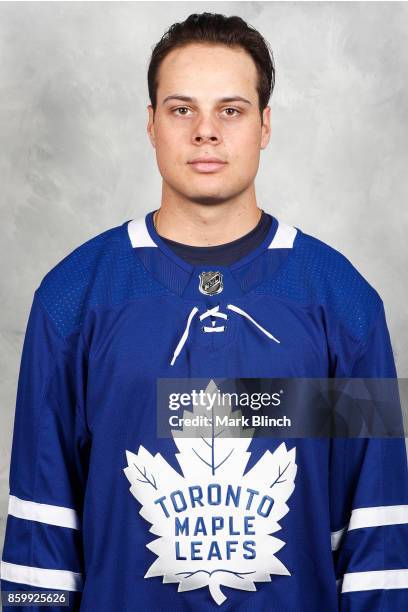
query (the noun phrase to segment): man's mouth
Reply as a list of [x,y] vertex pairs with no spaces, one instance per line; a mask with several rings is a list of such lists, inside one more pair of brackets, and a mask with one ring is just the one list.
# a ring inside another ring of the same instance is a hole
[[197,172],[203,173],[219,171],[226,166],[226,162],[218,161],[195,161],[193,162],[189,162],[189,165]]

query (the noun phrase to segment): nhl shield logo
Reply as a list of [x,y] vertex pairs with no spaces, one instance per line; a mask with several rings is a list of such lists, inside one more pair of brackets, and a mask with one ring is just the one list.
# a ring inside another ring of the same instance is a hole
[[200,281],[199,284],[199,288],[200,292],[206,295],[214,295],[220,293],[223,289],[222,273],[219,271],[209,271],[207,272],[203,272],[199,274]]

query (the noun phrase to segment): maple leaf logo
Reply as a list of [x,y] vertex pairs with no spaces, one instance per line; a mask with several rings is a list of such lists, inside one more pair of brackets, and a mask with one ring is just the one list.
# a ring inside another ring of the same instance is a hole
[[[286,543],[272,535],[281,529],[278,521],[290,511],[286,503],[293,491],[296,472],[295,447],[288,451],[284,442],[272,454],[268,449],[256,464],[244,474],[250,455],[248,449],[254,432],[246,430],[247,438],[234,437],[228,426],[216,426],[215,414],[232,416],[231,405],[215,403],[210,412],[206,406],[194,406],[194,413],[185,411],[184,416],[210,415],[208,431],[201,427],[199,436],[192,438],[192,429],[172,431],[174,441],[179,451],[176,456],[183,475],[174,470],[159,453],[153,456],[141,445],[137,454],[126,450],[128,466],[123,470],[131,485],[130,491],[141,505],[140,515],[151,525],[150,532],[157,537],[146,546],[158,556],[146,573],[145,578],[163,576],[163,583],[179,583],[178,593],[208,587],[216,604],[221,605],[226,599],[221,586],[256,592],[255,582],[270,582],[273,574],[290,575],[289,571],[275,555]],[[205,391],[211,395],[219,390],[211,379]],[[241,416],[240,411],[234,411],[233,417]]]

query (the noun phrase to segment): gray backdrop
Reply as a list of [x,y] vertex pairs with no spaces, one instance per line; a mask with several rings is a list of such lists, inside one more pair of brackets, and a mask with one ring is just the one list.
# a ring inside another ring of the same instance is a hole
[[272,136],[268,148],[262,152],[257,184],[258,206],[324,241],[344,253],[383,297],[399,376],[408,377],[407,333],[407,298],[408,92],[406,77],[408,73],[408,4],[403,2],[346,3],[236,2],[94,2],[0,3],[0,143],[1,299],[2,317],[0,356],[2,373],[0,427],[0,550],[2,546],[8,494],[8,472],[17,378],[26,323],[33,293],[46,273],[70,251],[94,235],[159,206],[161,181],[146,130],[148,98],[146,72],[151,48],[171,24],[194,12],[208,11],[240,15],[263,34],[272,46],[276,65],[276,86],[272,99]]

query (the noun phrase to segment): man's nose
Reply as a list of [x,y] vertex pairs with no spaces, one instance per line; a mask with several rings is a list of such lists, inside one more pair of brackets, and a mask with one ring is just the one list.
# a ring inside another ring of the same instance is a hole
[[193,138],[195,142],[200,142],[204,140],[209,141],[216,141],[220,140],[220,132],[218,127],[212,117],[208,115],[204,116],[204,114],[197,122],[194,127]]

